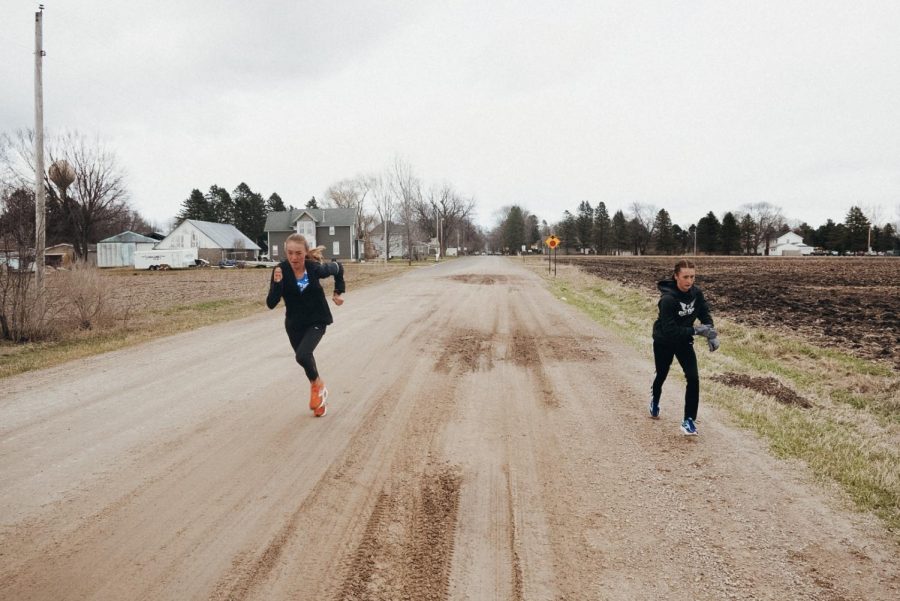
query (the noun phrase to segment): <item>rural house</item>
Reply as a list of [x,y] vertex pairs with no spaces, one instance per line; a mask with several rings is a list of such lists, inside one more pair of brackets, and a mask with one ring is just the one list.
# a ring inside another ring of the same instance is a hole
[[[409,245],[406,239],[406,227],[389,221],[388,224],[388,234],[390,246],[388,258],[404,258],[408,255]],[[373,248],[375,257],[383,258],[385,254],[385,245],[384,222],[375,226],[370,230],[368,239]]]
[[356,210],[352,208],[333,208],[317,209],[305,208],[268,213],[265,227],[270,259],[276,261],[285,260],[284,244],[287,237],[293,233],[300,233],[306,238],[311,248],[324,245],[326,257],[345,260],[359,260],[361,245],[356,228]]
[[[813,247],[805,244],[801,236],[793,232],[788,232],[781,235],[774,240],[769,242],[769,256],[804,256],[811,255],[813,251]],[[758,248],[758,254],[765,254],[765,241],[763,241]]]
[[199,258],[215,264],[224,259],[235,259],[254,260],[258,258],[260,247],[232,225],[187,219],[180,224],[169,234],[155,245],[154,250],[165,250],[189,248],[197,248]]
[[123,267],[134,266],[134,251],[152,250],[159,240],[129,231],[114,236],[100,241],[97,245],[97,267]]

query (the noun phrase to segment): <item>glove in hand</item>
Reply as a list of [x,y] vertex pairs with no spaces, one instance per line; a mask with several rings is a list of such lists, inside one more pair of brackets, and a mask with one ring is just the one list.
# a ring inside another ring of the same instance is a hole
[[693,327],[695,335],[702,336],[708,338],[713,338],[717,336],[716,332],[711,325],[703,324],[698,324]]
[[709,350],[710,352],[714,352],[720,347],[720,343],[717,337],[712,337],[708,339],[708,344]]

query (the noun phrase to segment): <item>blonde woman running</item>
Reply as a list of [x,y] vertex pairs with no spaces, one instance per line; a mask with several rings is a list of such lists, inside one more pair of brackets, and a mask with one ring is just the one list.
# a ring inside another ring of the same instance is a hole
[[327,411],[327,387],[318,372],[313,352],[333,319],[319,279],[329,277],[335,277],[335,285],[332,300],[339,306],[344,303],[341,296],[345,291],[344,273],[343,266],[337,262],[325,263],[322,254],[323,246],[310,250],[305,236],[295,233],[286,238],[285,248],[287,259],[274,268],[266,301],[268,307],[273,310],[282,298],[285,303],[285,328],[297,361],[303,368],[310,383],[310,408],[316,417],[323,417]]

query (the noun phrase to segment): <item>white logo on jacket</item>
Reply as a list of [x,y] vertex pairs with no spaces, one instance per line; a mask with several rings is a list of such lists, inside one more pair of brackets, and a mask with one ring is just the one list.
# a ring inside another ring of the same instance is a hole
[[681,311],[678,312],[678,315],[682,317],[687,315],[691,315],[694,311],[694,307],[695,301],[692,301],[688,304],[678,301],[681,306]]

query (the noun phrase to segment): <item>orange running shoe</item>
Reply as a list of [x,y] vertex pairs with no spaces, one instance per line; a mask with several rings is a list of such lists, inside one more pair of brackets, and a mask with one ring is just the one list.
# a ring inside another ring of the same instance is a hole
[[327,411],[327,405],[323,403],[321,406],[314,410],[314,416],[317,417],[322,417],[326,415]]
[[321,385],[316,385],[315,382],[311,382],[311,392],[309,408],[314,411],[324,407],[328,393],[327,389],[323,381]]

